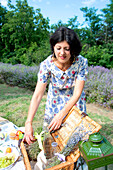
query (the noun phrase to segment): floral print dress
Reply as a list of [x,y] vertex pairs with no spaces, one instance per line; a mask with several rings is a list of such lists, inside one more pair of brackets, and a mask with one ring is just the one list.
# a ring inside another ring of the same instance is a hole
[[[81,80],[86,80],[86,76],[88,72],[88,64],[87,59],[83,57],[80,55],[77,57],[75,62],[73,62],[71,66],[65,71],[63,71],[56,66],[52,60],[52,55],[51,55],[40,64],[40,69],[38,75],[38,82],[40,82],[45,83],[49,81],[49,86],[47,98],[45,113],[45,118],[48,119],[52,119],[65,105],[71,97],[72,97],[74,88],[75,82],[76,79]],[[82,93],[77,103],[76,102],[76,107],[81,110],[81,111],[86,112],[86,103],[85,94],[83,90]]]

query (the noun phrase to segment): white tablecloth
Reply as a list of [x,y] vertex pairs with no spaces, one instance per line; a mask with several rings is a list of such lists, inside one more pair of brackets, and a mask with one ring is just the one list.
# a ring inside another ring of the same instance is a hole
[[[8,145],[12,144],[17,147],[18,147],[18,140],[12,140],[9,138],[9,134],[12,132],[17,131],[15,130],[20,130],[24,131],[24,127],[18,127],[13,124],[13,123],[6,120],[4,122],[4,118],[2,122],[2,118],[1,117],[0,124],[0,131],[3,132],[7,133],[7,137],[4,143],[3,142],[3,146],[4,144]],[[12,170],[25,170],[25,165],[24,164],[23,157],[21,156],[19,159],[14,165],[11,169]],[[19,154],[22,155],[21,153],[21,152],[20,150]]]

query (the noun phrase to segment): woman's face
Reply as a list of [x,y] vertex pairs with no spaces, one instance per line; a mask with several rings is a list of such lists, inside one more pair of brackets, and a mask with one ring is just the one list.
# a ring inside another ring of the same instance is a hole
[[70,47],[68,43],[66,42],[68,41],[63,41],[61,42],[57,42],[59,43],[55,44],[54,48],[54,52],[58,61],[63,64],[69,62],[70,62],[71,55],[70,52]]

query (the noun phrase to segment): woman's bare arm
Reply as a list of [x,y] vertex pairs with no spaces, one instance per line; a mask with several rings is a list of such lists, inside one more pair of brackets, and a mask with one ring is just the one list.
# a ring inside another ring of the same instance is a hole
[[48,83],[42,83],[38,82],[35,89],[34,93],[31,100],[29,108],[28,115],[25,125],[25,132],[24,139],[22,140],[27,140],[25,141],[29,144],[32,143],[33,139],[34,141],[33,134],[32,122],[38,108],[41,100],[46,88],[47,84]]

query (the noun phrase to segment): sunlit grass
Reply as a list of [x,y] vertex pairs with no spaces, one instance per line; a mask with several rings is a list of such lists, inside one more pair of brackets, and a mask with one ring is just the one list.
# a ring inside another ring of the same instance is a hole
[[[25,89],[23,88],[15,87],[11,87],[4,84],[0,84],[0,116],[7,119],[12,122],[19,127],[24,126],[27,118],[28,110],[31,98],[33,94],[33,92]],[[97,122],[102,125],[102,129],[100,131],[101,134],[104,135],[113,145],[113,122],[109,117],[101,115],[99,115],[96,113],[88,113],[89,117],[96,121]],[[46,95],[43,97],[37,112],[33,120],[33,127],[34,131],[41,132],[43,124],[43,120],[45,109],[46,99]],[[34,160],[34,159],[36,160],[37,153],[39,149],[38,150],[38,145],[39,144],[35,143],[29,146],[29,157]],[[37,152],[34,151],[36,150]]]
[[[31,98],[33,94],[34,93],[30,91],[22,88],[16,87],[12,87],[2,84],[0,84],[0,89],[1,93],[0,98],[0,116],[7,119],[12,122],[18,126],[24,126],[27,118],[28,110],[30,103]],[[43,98],[36,114],[33,121],[33,126],[36,130],[37,126],[35,125],[38,124],[38,126],[42,126],[43,117],[44,113],[45,107],[46,98],[44,96]]]
[[113,120],[112,120],[108,117],[107,116],[99,115],[96,113],[88,113],[88,116],[92,119],[94,120],[102,126],[101,130],[100,131],[101,134],[107,138],[108,141],[109,139],[109,141],[113,146]]

